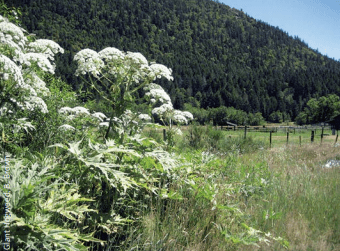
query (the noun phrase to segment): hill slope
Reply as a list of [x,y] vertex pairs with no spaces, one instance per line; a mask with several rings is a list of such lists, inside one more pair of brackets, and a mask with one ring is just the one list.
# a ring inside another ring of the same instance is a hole
[[74,66],[72,61],[74,53],[84,48],[99,50],[109,46],[128,51],[139,51],[149,59],[164,64],[173,69],[175,81],[171,83],[165,81],[160,84],[169,92],[176,108],[181,108],[185,102],[206,107],[230,106],[250,112],[261,111],[266,119],[273,112],[279,110],[288,114],[293,118],[300,112],[307,101],[312,97],[322,96],[331,93],[340,94],[340,62],[330,59],[311,49],[301,39],[291,37],[280,29],[254,19],[237,10],[210,0],[100,0],[94,1],[75,0],[71,1],[63,0],[10,0],[7,4],[21,7],[23,11],[23,23],[26,29],[41,37],[53,39],[66,49],[66,53],[58,60],[59,74],[76,86],[79,80],[73,76]]

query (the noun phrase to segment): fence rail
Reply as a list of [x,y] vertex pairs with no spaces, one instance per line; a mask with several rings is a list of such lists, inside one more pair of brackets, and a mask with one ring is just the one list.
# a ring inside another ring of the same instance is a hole
[[[220,129],[227,131],[244,131],[244,136],[246,139],[248,132],[250,136],[253,133],[269,133],[269,136],[261,136],[265,141],[267,137],[271,148],[274,141],[275,142],[285,142],[286,144],[293,143],[297,143],[301,145],[303,143],[319,141],[321,143],[323,142],[325,137],[332,135],[336,135],[335,139],[334,144],[336,144],[338,139],[338,132],[330,127],[332,126],[276,126],[268,126],[270,127],[265,126],[261,127],[257,126],[221,126]],[[311,136],[306,138],[306,134],[308,134]],[[304,137],[300,136],[304,134]]]
[[[242,137],[247,138],[248,136],[260,139],[268,143],[270,147],[280,145],[287,144],[291,144],[300,145],[311,143],[324,143],[322,142],[332,143],[336,144],[338,140],[338,131],[334,130],[329,126],[272,126],[265,126],[261,127],[257,126],[219,126],[214,129],[225,131],[229,137]],[[167,140],[167,133],[166,128],[157,132],[162,134],[164,142]],[[183,130],[189,129],[185,125],[182,129]]]

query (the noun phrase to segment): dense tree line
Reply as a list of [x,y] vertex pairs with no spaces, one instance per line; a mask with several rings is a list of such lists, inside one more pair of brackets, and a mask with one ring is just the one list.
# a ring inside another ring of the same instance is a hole
[[223,4],[210,0],[134,0],[130,1],[122,0],[77,0],[71,1],[61,0],[57,1],[47,0],[6,0],[7,4],[21,8],[23,26],[40,37],[47,37],[59,43],[65,50],[65,54],[57,59],[57,74],[72,84],[74,88],[79,88],[80,82],[73,74],[75,66],[72,61],[75,52],[87,47],[97,51],[110,46],[126,51],[139,51],[148,58],[173,68],[174,82],[168,82],[163,80],[159,82],[170,95],[175,107],[182,110],[185,103],[190,103],[193,107],[204,108],[230,107],[254,114],[260,111],[265,119],[276,119],[283,113],[285,118],[293,119],[304,110],[309,99],[340,93],[340,62],[321,55],[318,51],[310,49],[306,43],[297,37],[292,37],[279,28],[253,18],[240,11]]
[[317,98],[313,98],[308,101],[306,106],[302,112],[296,117],[296,122],[299,124],[326,122],[330,120],[336,116],[340,114],[340,97],[334,94],[329,94],[331,95],[324,96]]

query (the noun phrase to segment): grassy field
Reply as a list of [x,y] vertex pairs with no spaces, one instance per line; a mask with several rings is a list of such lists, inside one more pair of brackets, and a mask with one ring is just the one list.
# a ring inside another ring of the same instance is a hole
[[[248,132],[246,140],[242,131],[224,131],[194,126],[182,128],[183,135],[176,137],[174,149],[189,161],[196,161],[195,168],[191,173],[195,176],[196,186],[172,185],[182,199],[170,201],[166,207],[154,205],[153,213],[144,217],[144,234],[140,234],[140,243],[150,243],[150,250],[340,250],[340,167],[322,168],[328,160],[340,160],[340,146],[335,145],[335,136],[325,136],[321,144],[321,131],[316,133],[314,144],[310,140],[310,131],[290,133],[288,145],[286,132],[273,133],[272,148],[269,147],[269,133]],[[158,129],[144,132],[158,140],[162,140],[162,130]],[[302,146],[298,143],[301,135]],[[330,131],[323,132],[332,135]],[[244,229],[248,230],[246,235]]]

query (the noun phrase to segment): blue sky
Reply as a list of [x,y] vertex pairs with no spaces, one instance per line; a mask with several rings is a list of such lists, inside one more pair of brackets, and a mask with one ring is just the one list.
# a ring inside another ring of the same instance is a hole
[[285,31],[291,36],[297,36],[308,44],[309,48],[318,49],[320,53],[340,61],[340,0],[219,0],[219,1],[236,9],[241,10],[250,16],[258,20],[261,20],[271,25],[276,26]]

